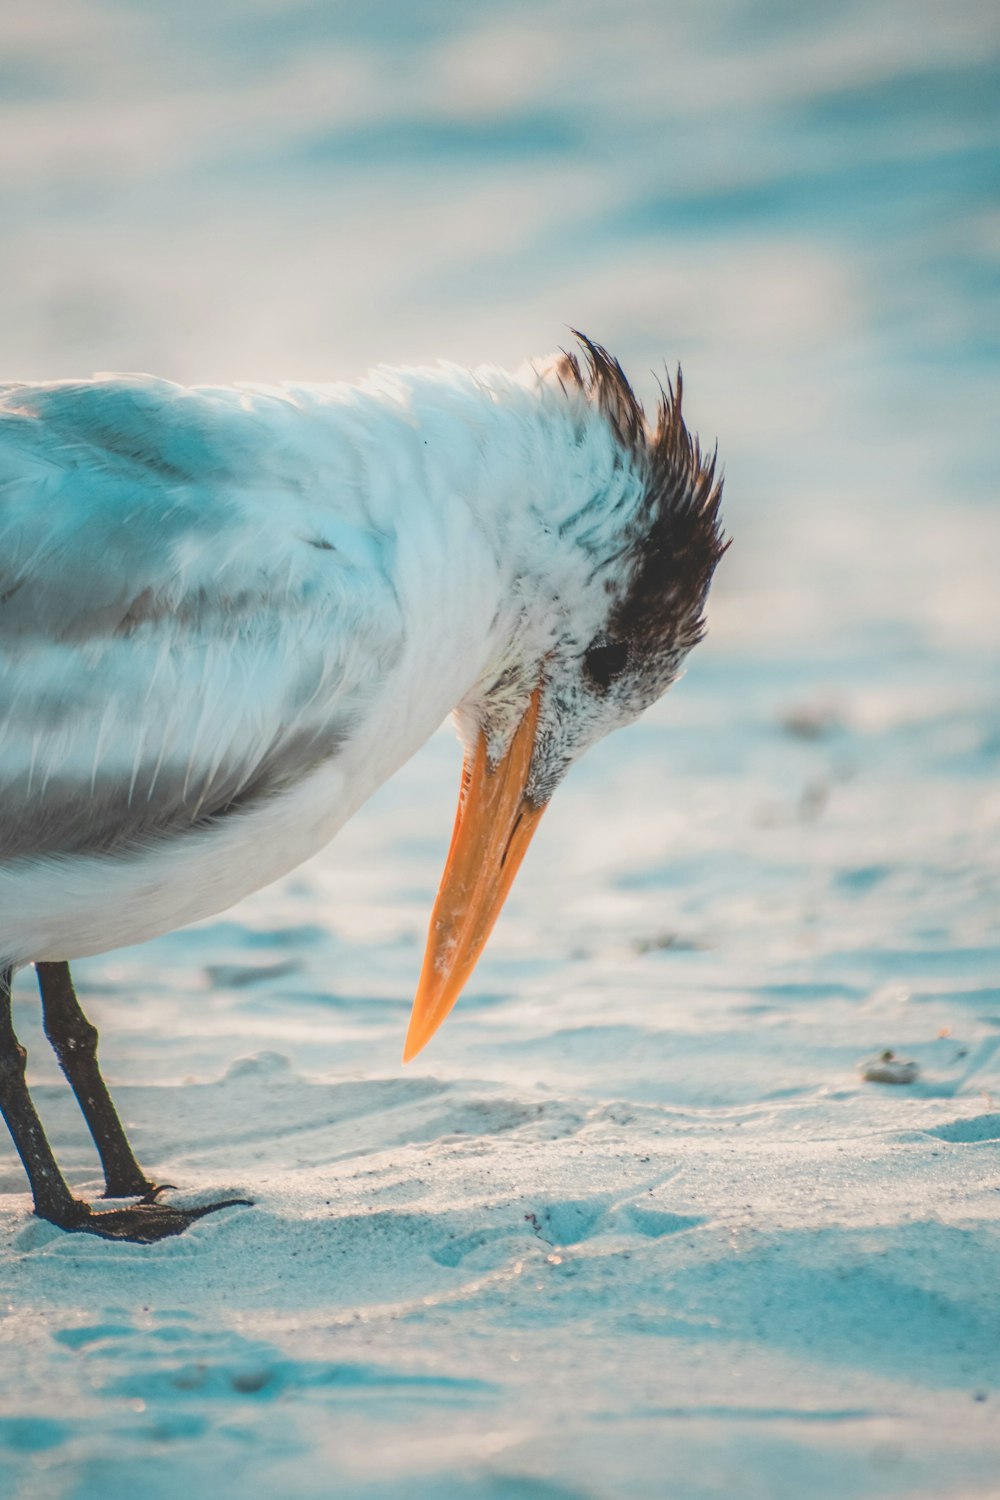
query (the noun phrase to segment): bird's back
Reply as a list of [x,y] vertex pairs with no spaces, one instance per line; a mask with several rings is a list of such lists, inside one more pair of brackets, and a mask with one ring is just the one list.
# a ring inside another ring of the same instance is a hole
[[7,386],[0,396],[0,863],[41,856],[102,852],[153,842],[276,794],[335,752],[373,675],[398,646],[391,602],[371,535],[342,516],[313,479],[320,466],[310,414],[281,394],[185,389],[144,376],[90,382]]

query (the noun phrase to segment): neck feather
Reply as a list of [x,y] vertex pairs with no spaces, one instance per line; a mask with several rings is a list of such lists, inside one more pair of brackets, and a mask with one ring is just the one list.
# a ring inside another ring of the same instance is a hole
[[641,499],[641,479],[623,459],[609,426],[582,392],[529,368],[516,375],[491,367],[472,372],[448,366],[433,369],[378,371],[359,387],[332,387],[294,392],[295,400],[316,402],[335,435],[342,483],[334,485],[338,508],[345,501],[358,511],[357,520],[393,543],[394,580],[410,643],[407,668],[452,695],[449,709],[486,688],[519,657],[539,659],[567,625],[566,601],[573,601],[573,621],[584,647],[606,606],[600,590],[590,586],[596,567],[610,556]]

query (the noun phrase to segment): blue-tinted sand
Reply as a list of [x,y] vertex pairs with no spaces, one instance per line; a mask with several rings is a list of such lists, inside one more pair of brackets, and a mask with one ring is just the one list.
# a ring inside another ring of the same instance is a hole
[[[78,965],[80,994],[101,1029],[104,1066],[143,1162],[196,1197],[231,1188],[256,1199],[151,1249],[65,1236],[32,1219],[18,1161],[0,1151],[0,1495],[9,1500],[722,1500],[994,1500],[1000,1492],[1000,85],[1000,22],[987,0],[661,4],[658,0],[215,4],[57,0],[6,15],[0,82],[0,377],[37,378],[136,368],[181,380],[352,378],[376,360],[517,361],[567,343],[574,325],[607,343],[649,398],[659,371],[683,361],[687,416],[725,461],[731,550],[718,572],[707,639],[674,692],[639,726],[600,745],[559,791],[470,990],[431,1047],[405,1072],[397,1060],[458,792],[459,750],[446,729],[374,799],[322,858],[213,923]],[[96,1160],[42,1035],[30,974],[16,983],[17,1018],[40,1108],[73,1183],[96,1192]],[[888,1050],[920,1067],[913,1085],[863,1083],[860,1066]]]

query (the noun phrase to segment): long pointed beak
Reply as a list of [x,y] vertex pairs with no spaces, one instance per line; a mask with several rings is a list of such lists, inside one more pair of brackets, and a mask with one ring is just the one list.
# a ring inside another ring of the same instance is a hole
[[502,761],[493,770],[488,766],[485,737],[482,732],[464,767],[457,815],[448,857],[430,923],[426,952],[403,1051],[403,1062],[408,1062],[426,1045],[451,1010],[474,969],[502,907],[544,809],[533,805],[524,795],[532,760],[541,691],[538,687]]

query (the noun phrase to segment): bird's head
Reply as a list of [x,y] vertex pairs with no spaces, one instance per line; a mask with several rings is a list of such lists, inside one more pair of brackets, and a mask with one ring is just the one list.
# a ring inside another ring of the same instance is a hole
[[447,1016],[475,967],[545,808],[559,782],[582,752],[612,730],[632,721],[671,687],[689,651],[704,635],[704,605],[714,569],[726,547],[718,525],[722,481],[715,478],[715,456],[706,458],[683,422],[681,374],[663,393],[653,422],[648,421],[620,366],[604,349],[578,334],[585,359],[564,353],[537,372],[564,424],[573,482],[568,503],[548,510],[543,496],[534,508],[536,565],[525,563],[511,592],[511,622],[502,652],[456,713],[466,750],[457,816],[448,857],[430,924],[427,947],[404,1050],[404,1062],[421,1050]]

